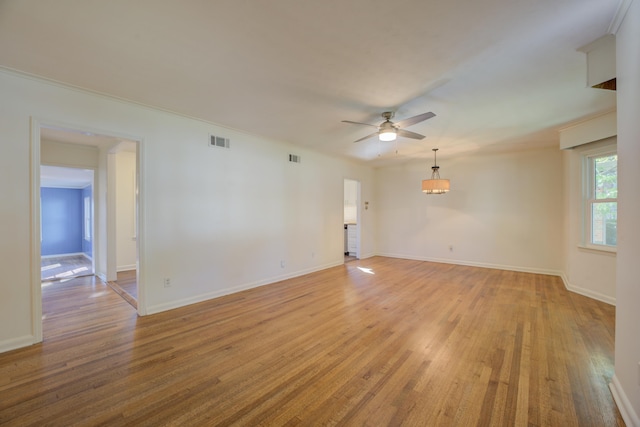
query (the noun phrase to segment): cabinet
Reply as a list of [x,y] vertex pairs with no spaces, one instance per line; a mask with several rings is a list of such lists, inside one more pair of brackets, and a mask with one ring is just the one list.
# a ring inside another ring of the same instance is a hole
[[350,256],[356,256],[357,250],[357,224],[348,224],[347,227],[346,237],[347,243],[347,251]]
[[347,255],[349,251],[348,246],[348,233],[347,226],[345,223],[344,228],[344,251],[345,255]]

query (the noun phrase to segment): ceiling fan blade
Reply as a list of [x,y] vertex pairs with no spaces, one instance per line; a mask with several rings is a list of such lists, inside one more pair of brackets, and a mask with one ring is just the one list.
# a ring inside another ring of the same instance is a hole
[[378,132],[374,132],[376,133],[373,133],[357,140],[353,142],[355,143],[371,138],[378,135]]
[[431,112],[427,112],[398,122],[395,122],[395,126],[399,127],[400,128],[404,128],[423,121],[431,118],[435,116],[435,114]]
[[356,122],[352,121],[344,120],[341,122],[346,123],[347,123],[359,125],[371,126],[372,127],[379,128],[377,127],[379,126],[366,123]]
[[397,135],[408,138],[416,139],[421,140],[425,138],[425,136],[417,133],[408,131],[403,129],[399,129],[398,131],[397,129]]

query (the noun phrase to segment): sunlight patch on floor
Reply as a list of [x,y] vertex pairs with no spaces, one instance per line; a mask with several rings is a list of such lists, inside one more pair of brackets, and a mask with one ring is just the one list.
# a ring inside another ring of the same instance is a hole
[[371,268],[360,267],[356,267],[360,270],[365,273],[370,274],[375,274]]
[[96,292],[90,295],[90,298],[96,298],[104,295],[108,293],[108,291],[103,291],[99,292]]

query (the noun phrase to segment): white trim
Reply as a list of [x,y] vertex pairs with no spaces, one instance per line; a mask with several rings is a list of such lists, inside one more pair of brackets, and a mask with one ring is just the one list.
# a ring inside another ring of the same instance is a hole
[[582,295],[614,306],[616,305],[616,298],[588,289],[572,285],[564,273],[560,275],[564,283],[565,287],[568,291]]
[[39,342],[33,335],[28,335],[9,339],[8,340],[0,341],[0,353],[2,353],[13,350],[29,346]]
[[629,427],[640,427],[640,419],[634,409],[616,375],[614,375],[609,386],[611,393],[625,423]]
[[31,194],[30,207],[31,220],[30,227],[30,258],[29,262],[31,267],[30,288],[31,286],[31,327],[32,339],[30,343],[41,342],[43,339],[42,320],[41,251],[41,232],[40,227],[41,221],[40,190],[40,174],[41,158],[40,154],[41,138],[40,132],[41,124],[36,118],[30,116],[30,136],[29,140],[30,154],[30,190]]
[[422,261],[441,263],[486,268],[530,273],[557,276],[561,276],[562,272],[557,270],[541,269],[540,268],[512,266],[507,265],[478,262],[447,259],[415,256],[400,254],[395,254],[381,253],[377,256],[415,260]]
[[148,313],[146,305],[147,304],[146,291],[146,273],[145,268],[148,264],[145,256],[146,216],[146,208],[145,175],[142,173],[146,170],[145,163],[146,165],[144,138],[138,138],[136,146],[136,177],[137,187],[135,190],[137,211],[136,226],[136,236],[137,258],[136,268],[137,282],[137,311],[139,316],[143,316]]
[[571,149],[578,149],[587,144],[598,143],[617,136],[617,112],[614,107],[612,110],[600,115],[586,119],[559,129],[560,145],[560,150]]
[[41,258],[44,259],[59,257],[81,256],[83,256],[91,261],[91,257],[82,252],[78,252],[76,253],[66,253],[62,254],[46,255],[42,255]]
[[[145,233],[144,214],[144,150],[144,138],[123,133],[94,128],[83,125],[55,120],[30,117],[31,121],[30,146],[31,206],[31,260],[31,281],[32,329],[36,342],[42,341],[42,310],[41,265],[40,218],[40,193],[41,139],[40,128],[50,126],[66,129],[92,133],[98,135],[108,136],[117,139],[130,141],[136,143],[136,172],[138,176],[138,215],[137,264],[133,268],[137,269],[138,297],[138,316],[146,315],[146,294],[144,290],[144,271],[139,266],[144,264],[144,237]],[[100,218],[95,215],[96,197],[100,190],[98,186],[98,173],[100,165],[96,167],[85,167],[94,171],[94,175],[92,187],[92,197],[94,209],[93,226],[92,253],[95,258],[98,242],[97,229]],[[0,66],[0,72],[7,72],[34,80],[48,82],[58,86],[87,93],[100,94],[50,80],[44,79]],[[106,284],[107,280],[106,274],[97,272],[96,263],[92,258],[94,274]],[[103,95],[108,98],[127,103],[129,101]],[[78,165],[68,165],[64,167],[74,167],[78,169]],[[107,253],[107,263],[109,258]],[[115,258],[113,264],[115,268]]]
[[607,254],[613,256],[617,256],[617,247],[604,245],[584,244],[586,245],[577,245],[578,249],[583,251],[596,253],[599,254]]
[[365,254],[361,254],[359,259],[361,260],[369,258],[376,256],[378,256],[374,253],[369,253]]
[[116,270],[119,272],[127,271],[136,270],[136,264],[130,264],[132,265],[128,265],[118,266]]
[[116,208],[117,200],[115,191],[108,191],[116,188],[116,154],[113,149],[109,149],[106,154],[106,208],[102,211],[107,214],[105,220],[106,222],[106,276],[108,280],[113,281],[117,280],[117,235],[116,230],[117,226],[116,217]]
[[619,29],[619,28],[622,23],[631,4],[633,0],[621,0],[619,4],[615,14],[608,28],[607,33],[616,35]]
[[595,146],[590,147],[581,152],[582,174],[581,172],[582,188],[582,223],[581,246],[584,248],[605,252],[614,252],[618,250],[615,246],[601,245],[592,242],[593,225],[592,210],[594,204],[598,203],[613,202],[618,203],[617,198],[600,199],[596,199],[594,186],[595,182],[595,159],[611,156],[617,156],[617,137],[612,137]]
[[440,263],[478,267],[521,272],[557,276],[561,278],[566,289],[571,292],[575,293],[615,306],[616,302],[615,298],[587,289],[573,286],[569,282],[563,272],[556,270],[542,269],[538,268],[514,266],[476,262],[426,257],[419,257],[407,255],[391,254],[384,254],[382,253],[377,256],[433,262]]
[[344,260],[340,261],[291,273],[277,276],[267,279],[235,286],[182,299],[147,307],[147,314],[153,314],[163,312],[169,310],[174,309],[209,300],[223,296],[233,294],[242,291],[267,285],[319,271],[339,266],[344,265]]

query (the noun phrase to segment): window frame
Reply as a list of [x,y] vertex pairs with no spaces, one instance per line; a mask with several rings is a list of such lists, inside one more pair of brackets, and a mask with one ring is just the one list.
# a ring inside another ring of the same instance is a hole
[[599,158],[617,155],[617,147],[615,142],[613,142],[582,153],[583,159],[583,224],[582,247],[588,249],[607,252],[617,253],[617,245],[612,245],[593,243],[592,240],[593,233],[592,224],[593,206],[602,203],[614,203],[618,204],[618,197],[614,198],[597,199],[595,196],[595,160]]

